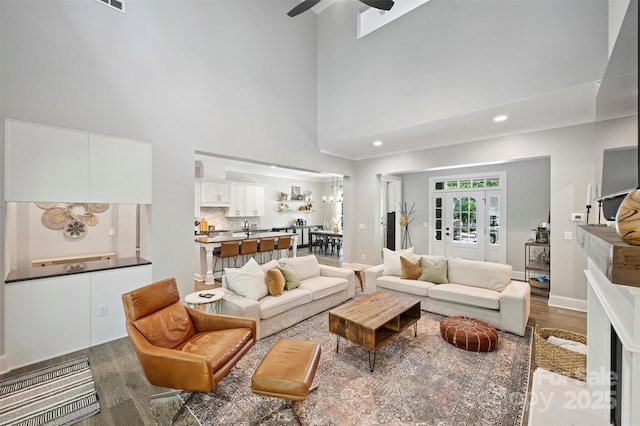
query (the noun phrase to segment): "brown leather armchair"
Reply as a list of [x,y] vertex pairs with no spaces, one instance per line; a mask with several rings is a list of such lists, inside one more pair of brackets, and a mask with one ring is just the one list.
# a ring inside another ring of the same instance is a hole
[[175,278],[170,278],[145,286],[122,295],[126,321],[126,329],[149,383],[158,386],[193,391],[174,417],[173,422],[180,415],[188,401],[194,396],[195,392],[212,392],[218,383],[256,342],[256,321],[248,318],[210,314],[182,305]]

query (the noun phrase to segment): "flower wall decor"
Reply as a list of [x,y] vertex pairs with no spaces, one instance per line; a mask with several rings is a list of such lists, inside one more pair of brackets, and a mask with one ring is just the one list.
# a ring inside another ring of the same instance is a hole
[[109,204],[99,203],[63,203],[63,206],[58,206],[58,203],[51,203],[37,202],[35,205],[44,210],[42,217],[42,222],[45,227],[54,230],[63,230],[65,236],[75,239],[84,236],[87,230],[87,226],[93,226],[97,225],[99,221],[97,214],[104,212],[109,209]]

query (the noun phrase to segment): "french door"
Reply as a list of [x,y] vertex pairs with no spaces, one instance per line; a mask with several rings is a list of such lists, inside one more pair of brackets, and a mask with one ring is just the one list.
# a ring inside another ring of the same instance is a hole
[[487,176],[430,178],[431,219],[430,224],[430,253],[447,257],[458,257],[473,260],[483,260],[501,263],[506,263],[506,195],[506,174],[504,172]]
[[457,257],[474,260],[484,260],[484,253],[485,237],[483,225],[484,221],[485,211],[483,203],[484,197],[484,191],[471,191],[469,192],[451,192],[446,194],[445,208],[445,252],[447,257]]

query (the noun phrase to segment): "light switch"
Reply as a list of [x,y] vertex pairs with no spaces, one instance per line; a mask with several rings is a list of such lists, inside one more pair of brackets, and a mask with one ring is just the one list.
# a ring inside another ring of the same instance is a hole
[[365,224],[359,224],[359,228],[360,230],[364,230],[365,228]]
[[564,240],[571,240],[572,238],[572,232],[570,231],[565,231],[564,234]]

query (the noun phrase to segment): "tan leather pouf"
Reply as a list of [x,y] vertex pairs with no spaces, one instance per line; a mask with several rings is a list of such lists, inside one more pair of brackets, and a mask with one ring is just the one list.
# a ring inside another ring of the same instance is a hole
[[446,318],[440,322],[440,331],[443,338],[448,342],[460,348],[471,351],[484,352],[492,351],[496,349],[498,340],[498,332],[494,327],[482,321],[470,317],[460,316],[456,316]]

